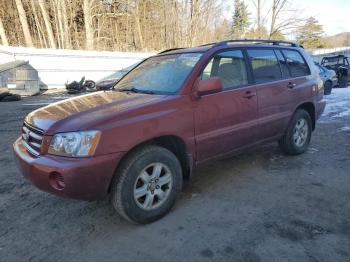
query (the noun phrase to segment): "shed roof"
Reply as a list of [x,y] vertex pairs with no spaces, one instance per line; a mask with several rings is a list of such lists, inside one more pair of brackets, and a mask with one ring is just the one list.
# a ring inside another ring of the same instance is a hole
[[7,62],[9,63],[0,64],[0,73],[8,70],[16,68],[20,66],[28,64],[28,61],[20,60],[16,60],[18,61]]

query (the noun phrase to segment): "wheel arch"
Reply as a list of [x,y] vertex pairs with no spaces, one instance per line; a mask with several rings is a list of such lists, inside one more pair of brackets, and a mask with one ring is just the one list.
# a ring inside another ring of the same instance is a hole
[[316,129],[315,128],[316,122],[316,116],[315,105],[311,102],[304,102],[297,107],[295,111],[299,109],[302,109],[308,112],[311,118],[312,122],[312,130]]
[[[181,137],[174,135],[162,135],[164,136],[155,137],[151,139],[142,142],[134,146],[123,155],[119,161],[118,165],[117,165],[115,173],[116,173],[122,162],[133,152],[141,147],[145,147],[151,145],[156,145],[165,148],[170,151],[176,156],[179,161],[181,165],[184,178],[189,178],[191,174],[193,161],[192,158],[192,154],[190,154],[187,148],[185,141]],[[112,192],[111,191],[111,186],[113,182],[113,178],[108,189],[108,193]]]

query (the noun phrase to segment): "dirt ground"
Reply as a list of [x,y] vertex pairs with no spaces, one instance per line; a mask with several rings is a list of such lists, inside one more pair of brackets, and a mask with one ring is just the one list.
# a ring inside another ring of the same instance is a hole
[[0,261],[166,261],[350,261],[350,114],[341,114],[345,104],[350,109],[350,100],[343,100],[343,106],[337,108],[335,100],[332,109],[321,120],[314,133],[309,150],[303,155],[292,157],[283,155],[275,144],[270,144],[232,158],[216,162],[196,170],[194,178],[185,183],[182,195],[171,213],[159,221],[145,226],[132,225],[119,217],[107,201],[85,202],[64,199],[39,191],[23,178],[14,164],[11,145],[19,135],[22,120],[27,113],[43,104],[64,98],[53,95],[27,98],[19,102],[0,103]]

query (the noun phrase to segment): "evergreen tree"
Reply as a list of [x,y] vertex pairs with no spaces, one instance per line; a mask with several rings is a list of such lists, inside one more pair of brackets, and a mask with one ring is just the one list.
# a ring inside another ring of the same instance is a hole
[[250,24],[249,19],[249,14],[247,5],[245,4],[243,0],[235,0],[234,7],[233,21],[232,28],[232,36],[235,38],[240,38],[244,37],[245,34],[248,29]]
[[301,44],[306,48],[312,49],[317,48],[322,48],[326,46],[326,45],[322,37],[324,33],[323,28],[323,26],[319,24],[319,22],[313,17],[309,17],[311,18],[308,18],[305,24],[298,30],[297,35],[297,39],[299,42]]

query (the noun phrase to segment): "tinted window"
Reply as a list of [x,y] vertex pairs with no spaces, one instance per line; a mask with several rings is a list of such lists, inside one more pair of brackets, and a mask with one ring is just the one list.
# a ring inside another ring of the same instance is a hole
[[286,58],[288,67],[289,67],[291,74],[294,77],[296,77],[308,75],[310,74],[310,71],[308,65],[307,65],[302,57],[299,52],[292,50],[283,50],[284,55]]
[[280,50],[275,50],[275,52],[277,56],[277,58],[279,62],[282,72],[282,74],[283,78],[287,78],[291,76],[290,75],[288,68],[287,63],[283,55]]
[[223,84],[223,88],[226,89],[232,88],[248,84],[248,80],[246,68],[244,59],[242,51],[238,50],[228,51],[219,53],[214,56],[207,65],[203,71],[201,79],[205,79],[216,76],[220,78]]
[[278,80],[282,78],[281,73],[280,67],[275,54],[272,49],[266,50],[255,49],[253,50],[248,50],[248,55],[249,55],[253,71],[254,78],[256,83],[264,83]]

